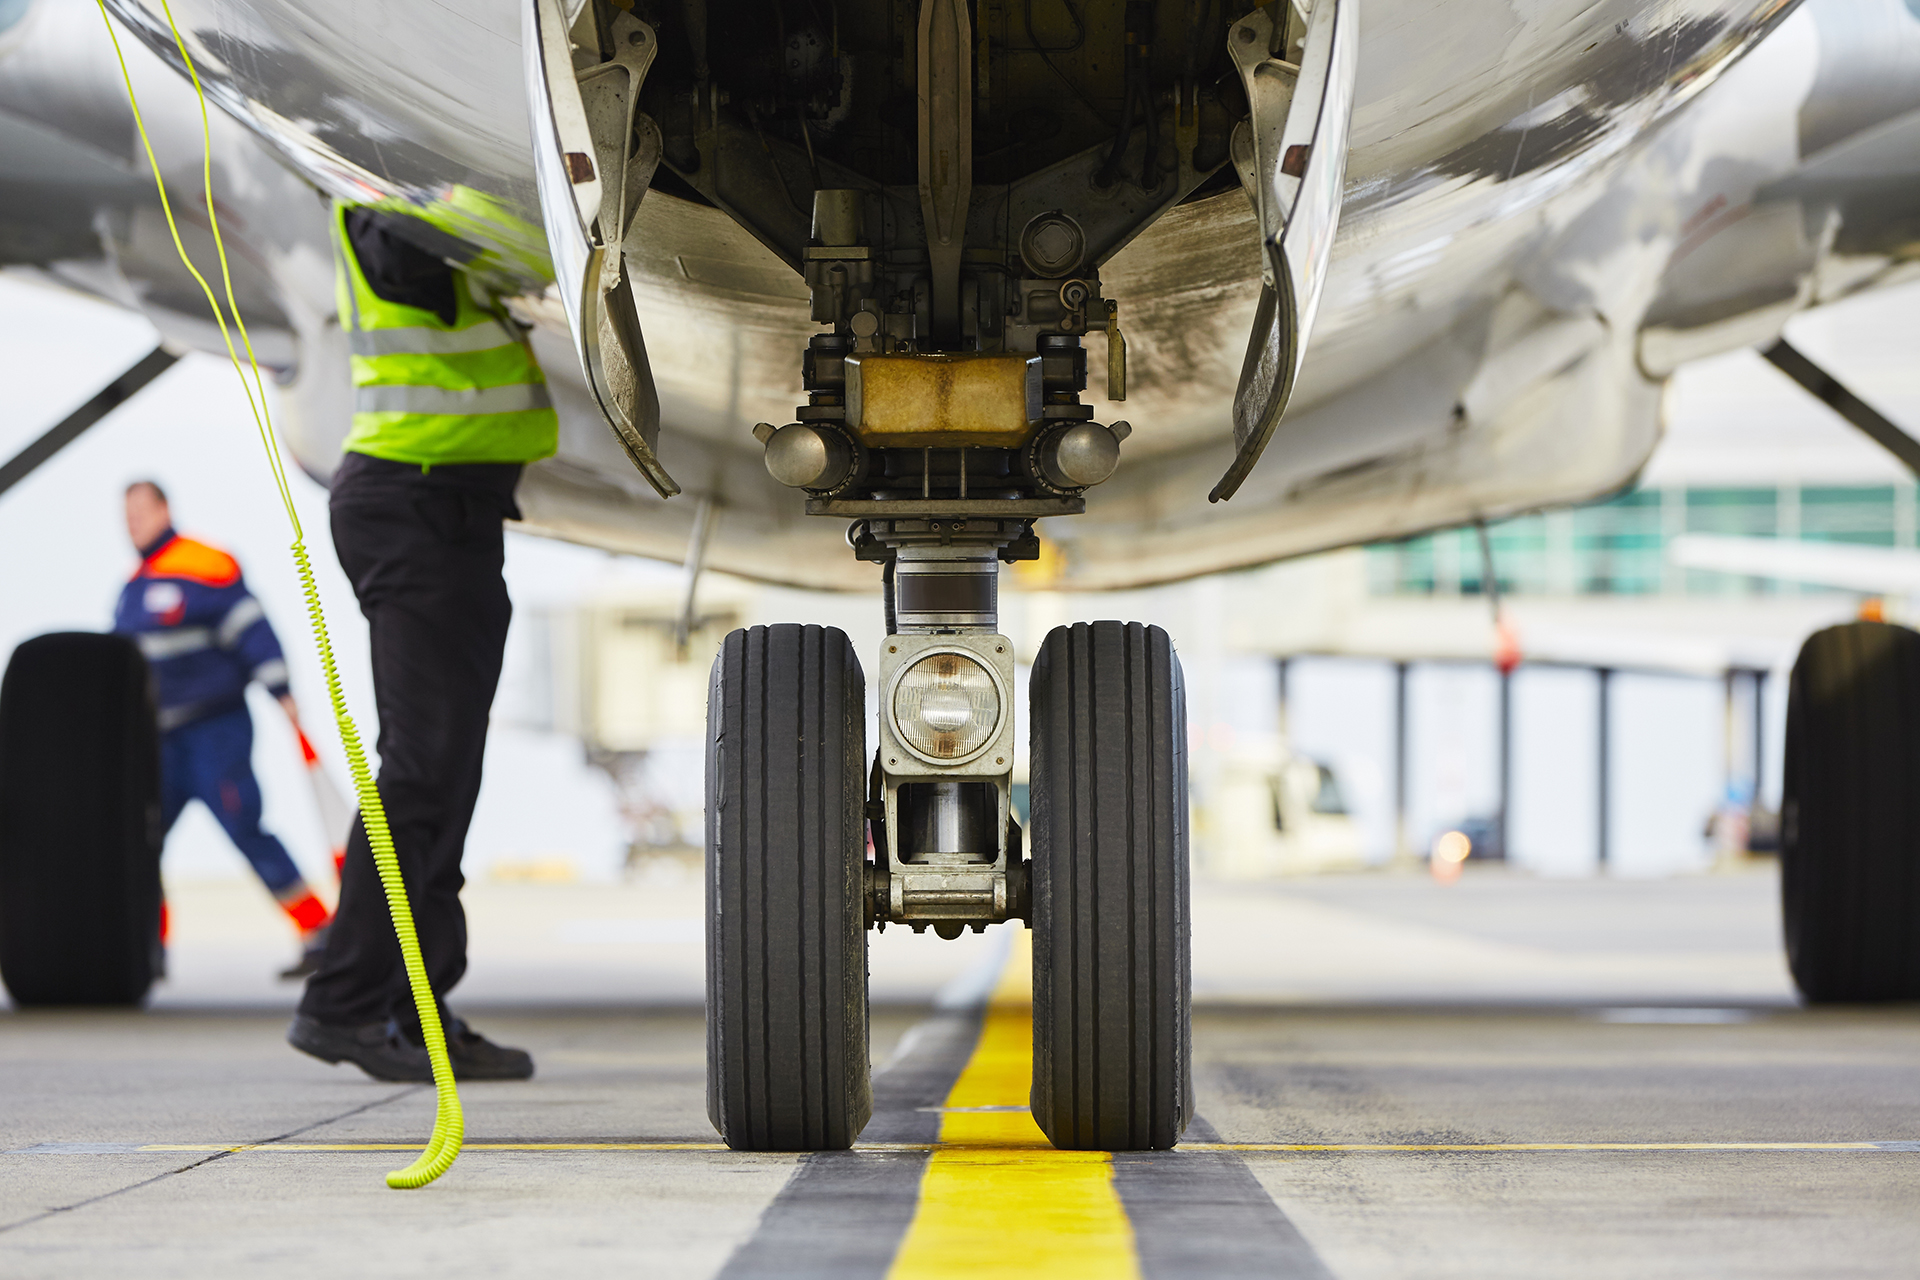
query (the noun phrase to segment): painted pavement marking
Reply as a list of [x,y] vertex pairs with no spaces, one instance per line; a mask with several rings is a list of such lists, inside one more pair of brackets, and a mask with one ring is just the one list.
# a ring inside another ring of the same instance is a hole
[[1139,1277],[1133,1227],[1115,1185],[1113,1156],[1108,1152],[1055,1150],[1037,1127],[1025,1105],[1032,1081],[1031,964],[1030,934],[1021,930],[983,1018],[979,1040],[941,1111],[939,1139],[922,1178],[917,1210],[888,1275],[890,1280],[922,1280],[962,1276]]
[[[1671,1152],[1920,1152],[1920,1140],[1868,1140],[1835,1142],[1763,1141],[1452,1143],[1233,1143],[1217,1141],[1182,1141],[1176,1153],[1290,1153],[1315,1154],[1597,1152],[1646,1153]],[[289,1154],[422,1151],[422,1142],[268,1143],[42,1143],[5,1150],[3,1155],[115,1155],[161,1153]],[[678,1152],[735,1154],[719,1142],[634,1141],[505,1141],[463,1143],[463,1151]],[[855,1156],[901,1152],[932,1153],[952,1149],[946,1141],[931,1142],[860,1142],[845,1154]],[[1025,1115],[1026,1107],[992,1109]]]

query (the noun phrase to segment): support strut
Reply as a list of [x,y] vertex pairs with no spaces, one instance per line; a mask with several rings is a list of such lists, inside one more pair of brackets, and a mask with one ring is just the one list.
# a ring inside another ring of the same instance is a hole
[[1920,441],[1880,413],[1782,337],[1761,353],[1764,358],[1894,456],[1913,473],[1920,476]]
[[137,394],[175,363],[180,357],[162,347],[156,347],[61,421],[26,446],[0,467],[0,496],[27,477],[113,410]]
[[918,26],[918,169],[920,201],[929,256],[933,339],[939,350],[955,349],[961,338],[960,277],[972,191],[972,29],[968,5],[961,0],[922,0]]

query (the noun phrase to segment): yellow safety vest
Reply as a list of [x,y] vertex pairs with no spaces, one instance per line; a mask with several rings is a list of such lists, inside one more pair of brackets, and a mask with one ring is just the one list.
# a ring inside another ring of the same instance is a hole
[[432,465],[463,463],[525,463],[552,455],[557,448],[557,420],[538,361],[522,336],[499,312],[474,300],[466,272],[453,267],[456,314],[451,326],[433,312],[380,299],[367,282],[346,235],[345,214],[353,205],[337,201],[332,219],[337,263],[337,307],[349,345],[355,408],[345,450],[399,462]]

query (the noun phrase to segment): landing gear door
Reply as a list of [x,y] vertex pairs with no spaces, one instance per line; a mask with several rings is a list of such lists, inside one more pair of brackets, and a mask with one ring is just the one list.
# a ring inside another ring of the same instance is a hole
[[1291,397],[1326,277],[1341,208],[1357,60],[1358,0],[1276,0],[1233,25],[1228,34],[1229,49],[1246,89],[1251,111],[1232,138],[1232,157],[1256,209],[1262,241],[1265,283],[1233,407],[1236,457],[1209,497],[1216,502],[1232,496],[1260,457]]
[[660,130],[638,107],[640,89],[658,43],[651,27],[624,11],[611,21],[615,53],[603,54],[592,0],[583,6],[555,0],[524,0],[523,51],[538,191],[558,289],[581,364],[598,407],[635,466],[664,498],[681,491],[658,461],[659,405],[622,251],[622,242],[661,155]]

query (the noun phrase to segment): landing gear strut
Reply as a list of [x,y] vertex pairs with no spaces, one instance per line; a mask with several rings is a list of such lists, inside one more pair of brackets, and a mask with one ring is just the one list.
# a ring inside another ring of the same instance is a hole
[[[710,1108],[729,1145],[752,1148],[846,1146],[868,1114],[863,928],[900,925],[946,938],[1019,919],[1036,930],[1034,1118],[1061,1147],[1126,1150],[1173,1146],[1190,1115],[1185,728],[1180,668],[1164,631],[1111,621],[1055,631],[1034,666],[1033,864],[1012,813],[1017,685],[1014,645],[998,628],[999,564],[1038,557],[1035,521],[1083,513],[1087,492],[1113,475],[1132,429],[1085,404],[1089,338],[1105,345],[1108,401],[1126,399],[1126,343],[1099,270],[1133,236],[1229,160],[1224,114],[1202,108],[1203,80],[1186,83],[1135,132],[1133,105],[1151,102],[1152,5],[1108,16],[1114,47],[1130,50],[1122,88],[1130,122],[1023,172],[972,171],[971,127],[996,100],[975,68],[972,6],[922,0],[912,98],[920,108],[915,184],[902,166],[875,177],[809,161],[814,187],[809,233],[785,255],[804,275],[815,323],[800,365],[808,400],[789,423],[755,426],[770,475],[805,494],[808,514],[846,519],[855,556],[882,566],[889,632],[877,657],[878,749],[864,770],[859,667],[840,633],[774,628],[731,635],[714,674],[708,783]],[[711,95],[676,172],[724,209],[751,195],[728,185],[772,153],[758,117],[734,148]],[[1307,39],[1292,10],[1241,39],[1279,57]],[[1289,88],[1263,97],[1272,142],[1289,113]],[[761,239],[788,245],[771,222]]]

